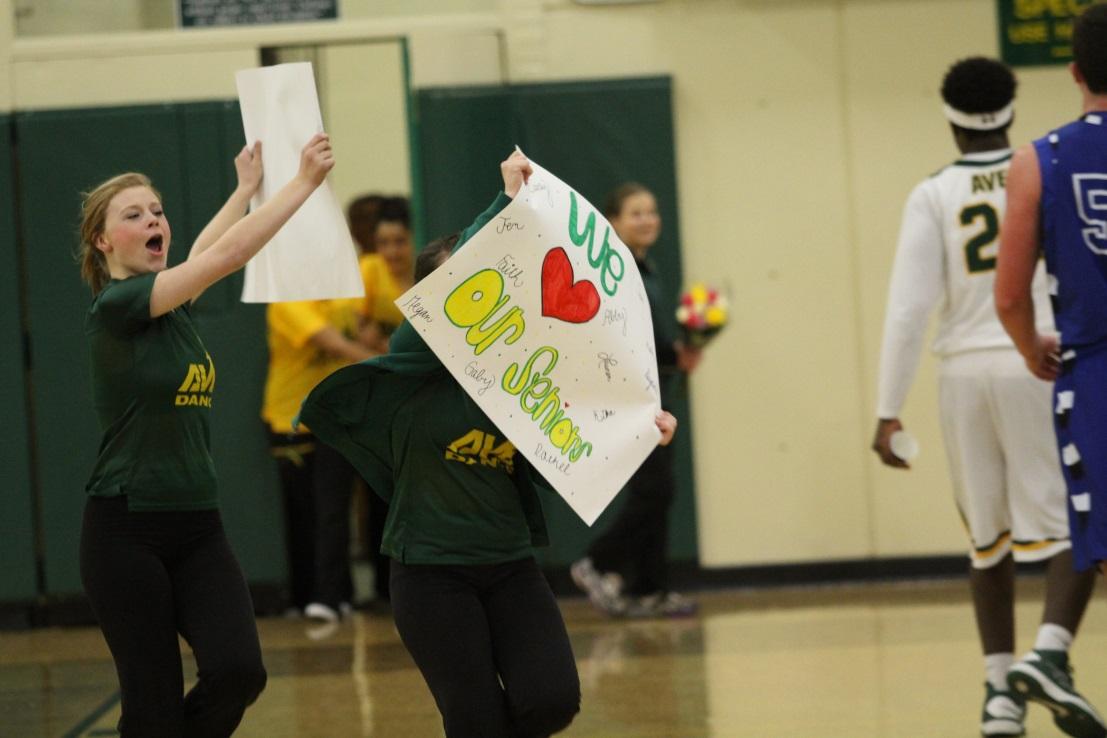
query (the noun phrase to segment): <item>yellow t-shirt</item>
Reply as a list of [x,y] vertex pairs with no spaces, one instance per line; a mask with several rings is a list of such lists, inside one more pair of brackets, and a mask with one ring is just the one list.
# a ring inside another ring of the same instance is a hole
[[337,299],[329,300],[276,303],[270,304],[267,309],[269,364],[262,411],[262,417],[274,431],[285,433],[292,432],[292,420],[298,414],[302,400],[321,380],[349,363],[346,359],[330,356],[308,342],[311,337],[327,326],[334,327],[349,339],[356,340],[359,315],[362,309],[362,299]]
[[393,329],[399,326],[405,318],[393,302],[406,290],[397,284],[383,258],[376,254],[365,254],[360,257],[359,262],[360,269],[365,288],[366,296],[361,308],[361,314],[368,319],[381,323]]

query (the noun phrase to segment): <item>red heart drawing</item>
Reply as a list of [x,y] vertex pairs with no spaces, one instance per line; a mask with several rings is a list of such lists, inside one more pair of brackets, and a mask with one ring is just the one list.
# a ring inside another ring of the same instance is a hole
[[544,258],[542,270],[542,315],[571,323],[584,323],[590,320],[597,314],[600,304],[600,297],[593,283],[587,280],[573,282],[573,269],[564,248],[559,247],[549,250]]

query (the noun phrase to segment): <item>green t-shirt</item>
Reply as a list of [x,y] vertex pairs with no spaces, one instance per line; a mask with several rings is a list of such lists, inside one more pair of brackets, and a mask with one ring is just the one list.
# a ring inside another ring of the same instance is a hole
[[516,449],[447,372],[439,372],[399,407],[392,420],[378,418],[390,428],[394,490],[384,536],[383,552],[406,564],[466,564],[499,563],[529,556],[531,548],[531,533],[516,482]]
[[[531,547],[548,545],[548,536],[537,487],[547,485],[463,390],[406,320],[390,338],[390,354],[341,369],[319,383],[303,403],[300,418],[319,439],[337,449],[351,462],[376,493],[390,502],[381,551],[407,564],[489,564],[515,560],[530,555]],[[457,249],[511,201],[503,193],[461,236]]]
[[210,452],[209,418],[215,381],[215,368],[193,325],[187,303],[157,318],[150,318],[149,305],[155,274],[151,273],[122,280],[112,280],[94,300],[86,317],[85,328],[91,356],[93,397],[102,432],[98,458],[86,489],[90,495],[108,497],[126,494],[130,510],[192,510],[217,508],[216,476]]

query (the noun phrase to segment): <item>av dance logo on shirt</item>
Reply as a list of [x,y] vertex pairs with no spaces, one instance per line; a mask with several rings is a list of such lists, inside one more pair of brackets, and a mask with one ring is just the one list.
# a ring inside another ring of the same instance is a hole
[[497,445],[497,436],[477,429],[473,429],[450,444],[445,453],[445,458],[471,465],[479,463],[483,466],[494,468],[502,468],[509,474],[514,473],[514,458],[516,449],[510,441],[505,440]]
[[189,364],[187,375],[179,388],[175,400],[175,406],[198,406],[210,408],[215,381],[215,371],[210,355],[206,357],[209,363],[206,367],[202,364]]

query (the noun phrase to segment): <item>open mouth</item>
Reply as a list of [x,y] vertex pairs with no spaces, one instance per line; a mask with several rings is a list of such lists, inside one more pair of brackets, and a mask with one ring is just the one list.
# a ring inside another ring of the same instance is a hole
[[163,250],[164,239],[162,235],[154,235],[146,243],[146,249],[152,253],[157,254],[161,254]]

